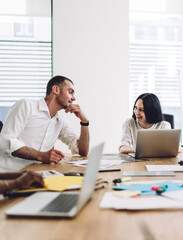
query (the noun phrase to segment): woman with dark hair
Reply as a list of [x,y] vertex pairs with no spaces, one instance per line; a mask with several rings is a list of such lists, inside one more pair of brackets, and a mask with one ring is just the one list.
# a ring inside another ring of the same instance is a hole
[[149,93],[144,93],[139,96],[134,103],[133,112],[132,118],[126,120],[123,125],[122,130],[122,135],[121,142],[119,150],[120,150],[120,153],[131,153],[135,152],[136,145],[137,131],[140,129],[171,129],[170,123],[165,121],[163,121],[163,117],[160,102],[158,98],[155,94]]

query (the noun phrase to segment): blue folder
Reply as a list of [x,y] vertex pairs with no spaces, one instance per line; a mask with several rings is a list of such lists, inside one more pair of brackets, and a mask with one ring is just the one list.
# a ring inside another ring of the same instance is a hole
[[168,191],[172,191],[183,190],[183,186],[179,183],[177,183],[170,181],[164,181],[162,182],[158,182],[150,184],[141,184],[123,185],[123,184],[116,186],[113,187],[114,190],[126,190],[137,191],[141,191],[141,195],[155,195],[157,194],[156,191],[151,190],[151,187],[154,186],[163,186],[167,185],[168,187],[166,189],[167,193]]

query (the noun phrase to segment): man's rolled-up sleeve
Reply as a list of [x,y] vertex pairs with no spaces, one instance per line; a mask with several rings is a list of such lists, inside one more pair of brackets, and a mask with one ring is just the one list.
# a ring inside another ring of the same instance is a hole
[[24,143],[23,143],[17,139],[13,138],[8,137],[10,136],[5,136],[1,134],[0,135],[0,150],[3,152],[7,153],[11,155],[11,153],[23,147],[24,145],[25,147]]
[[26,124],[29,113],[29,108],[27,105],[26,101],[22,100],[21,100],[15,104],[11,109],[8,115],[0,135],[0,150],[11,155],[11,153],[19,149],[24,146],[25,146],[23,142],[19,140],[19,137],[23,130]]
[[23,143],[17,139],[11,139],[10,142],[10,151],[11,153],[25,146],[24,143]]

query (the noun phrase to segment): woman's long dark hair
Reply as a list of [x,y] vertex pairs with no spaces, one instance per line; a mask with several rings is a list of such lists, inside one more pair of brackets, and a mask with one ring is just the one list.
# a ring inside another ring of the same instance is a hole
[[134,113],[134,109],[137,101],[140,99],[142,100],[144,107],[144,111],[146,118],[146,119],[149,124],[153,124],[159,122],[161,122],[163,119],[162,111],[159,99],[158,98],[155,94],[149,93],[143,93],[145,94],[141,94],[136,100],[134,104],[133,110],[133,114],[132,116],[136,121],[136,117]]

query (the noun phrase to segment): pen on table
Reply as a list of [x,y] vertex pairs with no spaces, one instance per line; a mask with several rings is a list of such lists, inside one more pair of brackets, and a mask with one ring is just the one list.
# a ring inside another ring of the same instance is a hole
[[108,183],[108,181],[104,181],[101,179],[97,179],[95,186],[95,190],[98,190],[104,188]]
[[54,174],[55,174],[55,172],[51,170],[49,170],[49,173]]
[[102,168],[98,170],[100,171],[98,172],[106,172],[117,171],[121,171],[121,169],[119,168],[104,168],[106,169]]
[[113,180],[113,182],[114,184],[124,182],[131,181],[131,177],[125,177],[121,178],[118,178]]

